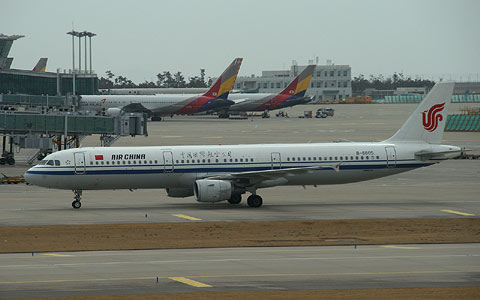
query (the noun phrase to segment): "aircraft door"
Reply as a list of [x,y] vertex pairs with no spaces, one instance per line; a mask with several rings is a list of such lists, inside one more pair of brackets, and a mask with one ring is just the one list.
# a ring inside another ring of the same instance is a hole
[[167,172],[173,172],[174,168],[173,161],[173,153],[170,151],[163,151],[164,165],[164,171]]
[[85,152],[75,152],[74,155],[75,173],[76,174],[85,174],[86,172],[85,156]]
[[387,162],[387,168],[392,168],[396,167],[396,151],[394,146],[387,146],[389,147],[385,147]]
[[272,152],[271,155],[271,159],[272,169],[280,169],[281,167],[281,156],[279,152]]

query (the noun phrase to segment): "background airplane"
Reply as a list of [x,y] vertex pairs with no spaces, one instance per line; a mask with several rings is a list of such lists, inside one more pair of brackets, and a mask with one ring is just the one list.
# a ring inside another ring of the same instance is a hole
[[305,95],[313,75],[316,65],[308,65],[299,75],[292,80],[284,90],[277,94],[261,93],[242,93],[230,94],[228,99],[236,102],[233,105],[219,110],[219,117],[226,118],[231,114],[238,114],[245,113],[249,111],[267,111],[284,108],[300,104],[304,104],[310,102],[311,98]]
[[447,111],[454,87],[454,83],[437,83],[399,130],[388,140],[380,142],[277,144],[180,146],[136,147],[93,147],[63,150],[49,155],[37,165],[29,169],[24,176],[28,183],[55,189],[68,189],[74,191],[75,199],[72,203],[73,208],[80,208],[80,202],[83,190],[165,188],[169,197],[186,197],[194,195],[197,202],[212,202],[227,201],[232,204],[241,203],[243,193],[251,193],[246,202],[252,207],[260,207],[264,201],[257,193],[257,189],[286,185],[314,185],[351,183],[383,177],[431,165],[459,155],[462,151],[459,147],[441,144],[446,121]]
[[117,115],[122,112],[146,112],[155,116],[182,114],[193,114],[219,108],[233,104],[233,101],[227,99],[229,94],[232,89],[240,68],[243,58],[236,58],[227,68],[210,88],[203,95],[164,94],[152,95],[86,95],[80,97],[80,109],[89,111],[104,112],[108,115]]
[[44,72],[46,71],[46,67],[48,58],[40,58],[36,65],[35,66],[32,70],[33,71],[40,72]]

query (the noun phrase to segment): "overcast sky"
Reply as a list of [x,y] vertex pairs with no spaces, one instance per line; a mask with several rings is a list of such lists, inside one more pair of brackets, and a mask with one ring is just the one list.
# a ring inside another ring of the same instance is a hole
[[394,72],[437,78],[441,76],[454,79],[477,80],[480,72],[480,0],[460,0],[456,1],[434,0],[329,1],[309,0],[284,1],[280,0],[198,1],[177,0],[173,1],[112,1],[86,0],[78,1],[56,0],[1,0],[0,34],[20,34],[26,37],[16,41],[9,55],[15,58],[11,68],[31,69],[40,57],[49,57],[47,71],[54,71],[58,68],[67,69],[72,67],[71,37],[65,34],[73,28],[78,31],[86,30],[97,33],[92,43],[93,68],[102,77],[107,69],[118,75],[123,75],[137,83],[146,80],[155,80],[157,73],[164,71],[181,71],[186,77],[198,75],[200,68],[205,68],[208,76],[217,77],[235,57],[244,57],[240,75],[260,75],[262,70],[288,69],[294,59],[301,66],[318,56],[321,65],[329,58],[336,64],[349,64],[354,74],[381,74],[390,75]]

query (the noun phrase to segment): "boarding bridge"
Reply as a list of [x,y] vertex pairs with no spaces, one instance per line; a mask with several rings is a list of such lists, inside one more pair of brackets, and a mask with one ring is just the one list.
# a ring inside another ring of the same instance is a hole
[[17,152],[21,149],[38,149],[37,153],[29,159],[29,163],[33,163],[36,159],[41,159],[55,150],[59,150],[78,147],[82,139],[87,136],[96,134],[100,136],[101,146],[110,146],[119,138],[123,136],[130,136],[143,135],[147,136],[146,115],[141,113],[126,113],[115,117],[101,116],[85,115],[80,112],[75,112],[55,111],[44,114],[38,111],[8,111],[0,111],[0,135],[3,135],[2,150],[0,160],[0,164],[15,164],[14,147]]

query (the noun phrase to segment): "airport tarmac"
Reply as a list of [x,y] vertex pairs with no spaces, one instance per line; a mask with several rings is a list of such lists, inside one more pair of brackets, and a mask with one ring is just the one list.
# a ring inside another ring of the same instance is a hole
[[1,298],[16,297],[69,296],[83,295],[169,293],[205,291],[274,290],[387,288],[474,286],[480,285],[480,244],[457,244],[439,245],[424,245],[346,246],[311,247],[235,248],[213,249],[83,252],[28,254],[0,254],[0,294]]
[[[278,187],[259,190],[265,205],[259,209],[251,209],[244,202],[237,207],[224,203],[196,203],[193,198],[168,198],[162,190],[150,190],[84,191],[82,208],[78,211],[71,208],[73,195],[71,191],[51,190],[33,186],[19,185],[0,185],[0,225],[41,225],[64,224],[127,223],[158,222],[265,220],[383,218],[462,217],[480,215],[480,203],[478,199],[480,176],[480,160],[451,160],[433,166],[371,181],[336,186],[300,187]],[[276,118],[273,111],[270,119],[252,118],[245,120],[228,120],[205,116],[167,118],[162,122],[149,122],[149,137],[122,137],[114,146],[148,145],[221,144],[249,143],[322,142],[344,139],[359,141],[379,141],[388,138],[399,128],[416,106],[410,104],[388,105],[366,105],[335,105],[335,116],[324,119],[301,119],[295,116],[303,115],[303,110],[316,110],[319,105],[298,106],[284,110],[292,117],[288,118]],[[466,147],[480,154],[480,134],[472,132],[445,132],[444,143]],[[29,166],[21,162],[15,166],[1,166],[1,171],[9,175],[21,175]],[[82,142],[83,146],[98,145],[98,137],[89,137]],[[455,104],[457,110],[464,106]]]
[[264,205],[260,208],[249,208],[244,201],[239,205],[231,205],[225,202],[215,203],[197,203],[193,197],[183,198],[168,198],[163,190],[139,190],[132,192],[127,190],[105,191],[84,191],[82,209],[74,210],[71,206],[73,195],[72,191],[46,189],[34,186],[20,185],[0,185],[0,226],[74,224],[123,223],[190,222],[213,221],[256,221],[330,219],[385,218],[467,217],[480,215],[480,201],[478,200],[480,176],[480,160],[451,160],[432,166],[371,181],[341,185],[311,187],[279,187],[260,190],[260,194],[264,199]]

